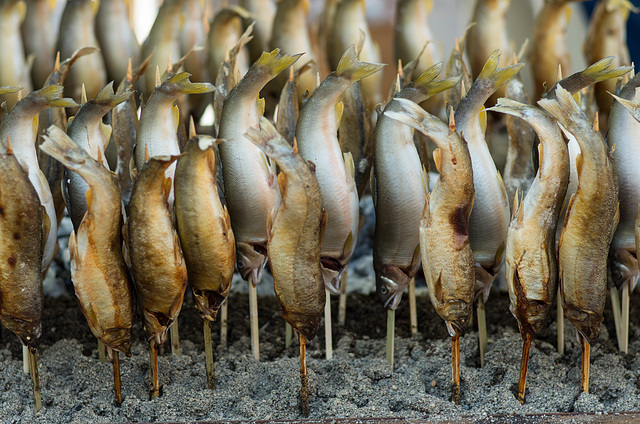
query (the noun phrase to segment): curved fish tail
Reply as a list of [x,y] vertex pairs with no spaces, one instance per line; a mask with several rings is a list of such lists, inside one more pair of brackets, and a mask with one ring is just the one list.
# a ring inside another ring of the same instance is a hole
[[354,44],[351,44],[342,56],[337,67],[336,74],[341,77],[354,81],[358,81],[379,71],[386,65],[359,61]]
[[83,164],[91,159],[89,154],[85,150],[79,146],[61,129],[52,124],[45,132],[43,136],[44,140],[40,147],[46,153],[62,163],[66,167],[75,171],[83,166]]
[[132,93],[132,92],[127,90],[123,92],[116,94],[113,87],[113,81],[107,84],[96,96],[92,101],[95,104],[102,106],[106,106],[110,109],[125,101],[129,99]]
[[628,110],[635,119],[640,123],[640,89],[636,88],[634,93],[634,97],[630,100],[625,99],[615,95],[611,94],[624,108]]
[[608,79],[621,77],[631,71],[634,68],[630,66],[622,66],[611,69],[608,69],[615,58],[611,56],[600,60],[583,70],[573,74],[555,84],[548,92],[544,94],[543,98],[552,99],[556,96],[556,92],[555,88],[560,85],[570,93],[575,93],[591,85]]
[[304,53],[302,53],[291,55],[280,53],[280,49],[275,49],[270,52],[263,52],[256,62],[252,65],[266,68],[272,73],[274,77],[297,61]]
[[216,89],[212,84],[208,83],[192,83],[189,79],[191,75],[186,72],[182,72],[172,77],[163,85],[167,84],[169,86],[169,90],[173,92],[188,94],[199,94],[212,92]]
[[50,85],[30,94],[28,97],[40,104],[47,105],[53,107],[75,107],[79,105],[71,98],[61,98],[63,87],[59,85]]
[[486,80],[490,82],[494,88],[498,88],[507,82],[519,72],[524,65],[524,63],[517,63],[501,69],[498,67],[500,58],[499,50],[495,50],[489,57],[486,62],[477,78],[479,80]]
[[417,104],[411,100],[398,98],[398,99],[393,100],[398,102],[401,106],[402,110],[398,112],[392,111],[385,111],[384,115],[403,123],[427,135],[429,133],[440,132],[445,133],[450,130],[440,119],[428,113]]
[[419,75],[415,81],[412,84],[415,88],[423,92],[426,96],[430,97],[436,94],[454,87],[460,82],[462,75],[456,77],[452,77],[441,80],[436,80],[436,78],[439,74],[443,66],[442,62],[432,66]]

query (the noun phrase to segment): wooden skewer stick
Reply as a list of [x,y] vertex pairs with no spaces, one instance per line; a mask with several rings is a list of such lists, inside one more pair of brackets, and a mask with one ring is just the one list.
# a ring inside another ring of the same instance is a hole
[[106,361],[106,356],[105,351],[106,349],[104,343],[100,340],[98,338],[98,351],[99,359],[101,363],[105,363]]
[[150,350],[151,368],[152,384],[152,388],[150,392],[150,398],[152,399],[155,397],[160,397],[159,377],[158,364],[158,347],[153,337],[150,342]]
[[216,390],[215,373],[214,364],[212,343],[211,334],[211,321],[205,318],[203,321],[205,356],[206,369],[207,379],[208,388],[212,390]]
[[298,334],[299,343],[300,349],[300,375],[301,379],[300,400],[300,406],[301,412],[304,417],[309,417],[309,404],[308,381],[307,371],[306,354],[306,340],[302,334]]
[[228,302],[226,299],[221,306],[220,313],[220,348],[227,348],[228,338],[228,329],[227,325],[228,319]]
[[625,354],[628,353],[629,324],[630,300],[630,287],[631,281],[628,280],[623,283],[621,298],[622,296],[621,317],[621,332],[622,346],[620,347],[620,351]]
[[582,351],[581,376],[581,391],[585,393],[589,393],[589,385],[590,363],[590,344],[582,334],[578,333],[578,336],[580,343]]
[[619,293],[615,285],[611,285],[610,290],[610,296],[614,321],[614,323],[618,345],[619,350],[622,351],[622,337],[621,326],[621,309]]
[[408,290],[409,303],[410,313],[410,320],[411,334],[412,336],[418,334],[417,314],[417,310],[415,288],[415,278],[412,278],[409,283]]
[[530,349],[533,338],[533,334],[526,334],[526,335],[523,341],[523,348],[522,353],[520,373],[520,377],[518,389],[518,395],[517,399],[521,404],[525,404],[525,391],[529,358],[530,354]]
[[23,372],[26,374],[30,373],[30,365],[29,360],[30,362],[28,346],[24,345],[22,346],[23,360]]
[[331,307],[331,303],[330,294],[329,290],[325,288],[326,298],[324,311],[325,325],[325,347],[326,359],[328,360],[332,359],[333,355],[332,342],[332,330]]
[[394,352],[395,330],[395,310],[387,309],[387,340],[386,359],[390,366],[393,372],[394,366]]
[[488,347],[487,333],[486,322],[486,314],[485,305],[483,299],[481,294],[477,302],[478,333],[479,341],[479,346],[481,368],[485,366],[485,359],[484,357]]
[[560,355],[564,355],[565,351],[564,332],[564,321],[563,302],[562,293],[560,287],[558,287],[557,301],[557,350]]
[[171,346],[172,354],[179,356],[180,354],[179,330],[178,320],[178,316],[176,316],[173,323],[170,327],[170,334]]
[[122,393],[122,386],[120,370],[119,352],[109,349],[109,356],[111,360],[112,364],[112,368],[114,381],[114,401],[116,406],[120,406],[123,400]]
[[251,343],[252,353],[256,361],[260,361],[259,336],[258,309],[257,302],[257,288],[254,282],[251,273],[248,280],[249,286],[250,319],[251,335]]
[[36,413],[42,408],[41,395],[36,352],[36,349],[32,347],[28,347],[29,356],[30,372],[31,377],[33,385],[34,409]]
[[346,321],[346,314],[347,292],[347,281],[348,267],[345,268],[341,276],[340,287],[339,303],[338,318],[338,326],[344,326]]
[[287,349],[291,346],[292,342],[292,337],[293,333],[291,325],[287,322],[285,320],[285,348],[287,348]]
[[451,338],[452,340],[452,400],[454,404],[459,405],[461,401],[460,373],[460,367],[459,344],[459,335],[457,334]]

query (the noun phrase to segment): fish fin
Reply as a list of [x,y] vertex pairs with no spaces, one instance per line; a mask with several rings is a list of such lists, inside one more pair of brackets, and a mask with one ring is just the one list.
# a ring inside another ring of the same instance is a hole
[[150,154],[148,146],[148,144],[145,144],[144,160],[146,164],[150,159]]
[[578,180],[580,180],[583,164],[583,160],[582,153],[578,153],[575,160],[576,162],[576,167],[578,178]]
[[613,56],[609,56],[593,64],[584,70],[580,72],[583,76],[593,80],[594,83],[621,76],[627,73],[633,69],[631,66],[622,66],[609,70],[609,67],[615,58]]
[[429,174],[426,170],[424,163],[421,170],[421,180],[422,184],[423,192],[426,196],[430,194],[429,189]]
[[38,134],[39,122],[39,114],[35,114],[35,115],[32,121],[32,134]]
[[343,247],[343,255],[348,256],[350,257],[352,253],[355,246],[355,238],[353,234],[353,232],[350,232],[346,239],[344,244]]
[[212,92],[216,89],[212,84],[208,83],[192,83],[189,79],[191,75],[186,72],[182,72],[172,77],[163,84],[166,84],[172,86],[172,90],[178,93],[191,94],[200,94]]
[[507,82],[519,72],[524,65],[524,63],[513,64],[501,69],[498,67],[499,63],[500,55],[498,50],[495,50],[490,56],[480,72],[476,81],[481,80],[485,80],[490,81],[494,88],[498,88]]
[[411,85],[417,88],[421,91],[423,91],[426,96],[430,97],[436,94],[456,86],[460,82],[462,75],[441,80],[436,79],[440,73],[443,65],[441,62],[432,66],[423,72]]
[[266,108],[265,99],[263,98],[258,97],[256,101],[256,105],[259,115],[260,116],[264,116],[265,108]]
[[402,110],[396,112],[388,110],[384,112],[385,115],[401,122],[425,134],[430,133],[429,135],[434,139],[436,134],[444,136],[449,135],[449,129],[441,120],[428,113],[417,104],[411,100],[400,98],[396,98],[392,101],[398,102],[401,106]]
[[362,50],[364,43],[366,39],[365,33],[360,28],[359,30],[359,35],[358,40],[355,44],[356,55],[359,57],[359,55]]
[[610,93],[614,98],[617,101],[628,111],[629,111],[636,120],[640,122],[640,88],[636,88],[633,99],[631,100],[624,99],[616,95]]
[[111,139],[112,130],[112,126],[111,125],[100,122],[99,125],[100,131],[102,138],[103,144],[102,148],[105,152],[108,146]]
[[133,91],[126,90],[120,94],[116,94],[113,87],[113,81],[111,81],[105,87],[104,86],[92,101],[93,102],[100,105],[104,105],[112,108],[121,103],[129,99]]
[[511,221],[513,221],[516,217],[519,204],[519,192],[517,187],[514,196],[512,207],[512,212]]
[[347,178],[347,182],[353,182],[353,181],[355,177],[355,166],[351,152],[345,152],[347,153],[343,153],[345,167],[345,171]]
[[499,188],[501,189],[501,194],[502,200],[508,207],[508,200],[505,185],[502,177],[500,172],[498,170],[496,178],[498,183]]
[[51,229],[52,221],[50,216],[48,215],[44,206],[41,206],[43,219],[42,224],[43,237],[42,238],[42,249],[44,250]]
[[171,109],[171,113],[172,119],[174,126],[174,131],[178,132],[177,131],[180,123],[180,113],[179,108],[177,105],[173,105]]
[[129,172],[130,178],[132,182],[135,182],[138,176],[138,172],[136,167],[135,164],[135,156],[130,157],[129,166]]
[[171,192],[172,184],[172,178],[170,177],[165,177],[165,178],[163,182],[163,196],[166,202],[166,200],[168,200],[170,192]]
[[282,197],[285,197],[286,193],[287,185],[287,177],[285,173],[281,172],[280,172],[277,177],[278,184]]
[[[277,212],[277,210],[275,206],[269,210],[267,217],[267,221],[266,225],[268,240],[271,240],[273,235],[274,229],[273,225]],[[279,184],[280,182],[280,178],[278,178]],[[280,175],[285,175],[281,173]]]
[[73,99],[69,98],[60,98],[64,87],[57,85],[50,85],[41,89],[30,94],[29,96],[33,96],[37,99],[52,107],[74,107],[79,106]]
[[339,128],[344,110],[344,104],[342,101],[338,100],[337,99],[336,104],[334,110],[334,115],[336,126],[336,128]]
[[555,98],[543,98],[538,101],[538,105],[541,107],[553,117],[565,126],[569,122],[573,120],[572,118],[578,115],[584,115],[584,114],[575,101],[570,92],[563,88],[562,85],[557,85],[555,91]]
[[502,265],[505,255],[505,242],[503,241],[500,245],[496,251],[494,258],[494,265],[493,267],[494,271],[494,275],[495,275]]
[[251,67],[259,67],[268,69],[273,76],[274,77],[279,74],[298,60],[304,53],[300,53],[295,55],[289,55],[284,53],[280,54],[280,49],[275,49],[270,52],[263,52],[256,62]]
[[443,159],[442,156],[442,152],[440,148],[436,148],[433,152],[433,158],[436,168],[436,169],[440,174],[442,171],[442,163]]
[[483,106],[478,118],[480,122],[480,126],[482,133],[486,135],[487,123],[487,113],[485,107]]
[[88,101],[85,83],[82,83],[81,86],[81,99],[80,104],[83,105],[87,103]]
[[420,228],[426,227],[430,226],[431,222],[430,217],[430,199],[431,193],[427,193],[423,207],[423,210],[421,215]]
[[68,240],[68,246],[70,257],[70,261],[71,263],[75,263],[78,255],[77,244],[77,242],[75,230],[72,229]]
[[61,129],[54,125],[49,126],[43,134],[44,142],[39,146],[42,151],[58,160],[65,166],[75,171],[78,167],[87,161],[92,160],[90,156],[84,149],[80,147]]
[[89,187],[85,195],[87,204],[87,208],[90,209],[93,202],[93,194],[91,188]]
[[360,80],[381,70],[386,65],[364,62],[359,61],[355,50],[355,45],[351,44],[342,56],[337,67],[336,74],[339,76],[354,82]]

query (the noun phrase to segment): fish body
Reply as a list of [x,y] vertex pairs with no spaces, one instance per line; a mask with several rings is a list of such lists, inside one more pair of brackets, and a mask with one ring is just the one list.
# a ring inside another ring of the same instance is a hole
[[235,248],[235,241],[227,209],[222,205],[219,197],[215,175],[216,161],[212,147],[217,141],[209,136],[198,136],[192,138],[186,146],[185,155],[179,159],[176,170],[175,187],[175,211],[178,231],[187,269],[189,283],[192,288],[196,307],[203,318],[215,321],[218,309],[228,296],[231,286],[236,259]]
[[516,74],[524,64],[518,63],[502,69],[498,68],[499,55],[496,50],[488,59],[482,71],[456,109],[455,114],[456,130],[467,142],[472,161],[475,193],[475,200],[469,223],[469,234],[471,246],[477,265],[478,290],[482,292],[485,302],[488,296],[492,281],[502,264],[510,213],[505,187],[501,177],[497,170],[486,143],[480,120],[480,113],[485,103],[494,92]]
[[[96,0],[67,0],[60,24],[57,49],[63,58],[70,57],[76,50],[86,47],[100,47],[95,34],[95,19],[100,2]],[[95,54],[81,58],[68,72],[65,85],[65,94],[77,101],[81,101],[82,93],[82,86],[84,83],[87,98],[94,98],[106,84],[107,78],[105,63],[101,55]]]
[[618,223],[619,211],[617,177],[614,162],[598,129],[594,127],[575,102],[570,93],[559,86],[556,90],[556,98],[552,100],[544,99],[539,101],[539,105],[575,136],[581,151],[577,161],[578,179],[578,187],[569,204],[559,243],[559,273],[566,316],[590,343],[597,339],[603,314],[607,290],[607,258],[610,243]]
[[262,117],[259,132],[255,127],[248,130],[247,137],[264,151],[278,166],[281,171],[278,178],[283,198],[282,203],[271,225],[267,248],[276,296],[284,319],[298,332],[309,340],[314,338],[318,329],[323,312],[326,298],[320,262],[320,250],[323,228],[326,216],[323,211],[320,187],[314,173],[314,166],[305,160],[277,133],[275,129],[266,119]]
[[141,308],[146,329],[157,344],[162,344],[166,337],[166,331],[180,312],[188,279],[184,258],[180,247],[179,238],[174,223],[172,208],[168,200],[172,183],[170,179],[165,177],[166,169],[179,157],[175,156],[156,156],[149,159],[141,169],[134,185],[130,204],[128,226],[129,250],[132,274],[136,289],[138,303]]
[[359,227],[359,207],[357,190],[354,179],[355,168],[350,154],[343,155],[337,137],[337,132],[342,112],[342,104],[338,102],[339,96],[353,83],[380,70],[384,65],[361,62],[357,59],[355,46],[351,45],[344,54],[335,72],[331,73],[314,91],[301,109],[296,129],[296,137],[300,153],[305,160],[313,162],[316,166],[316,175],[322,194],[324,208],[327,212],[327,224],[322,244],[321,254],[325,284],[330,291],[337,292],[340,275],[349,261],[354,249]]
[[[218,10],[210,27],[207,40],[208,48],[210,80],[217,81],[217,74],[221,64],[225,61],[225,53],[227,49],[231,49],[240,40],[243,33],[242,19],[250,16],[245,9],[238,7],[229,7]],[[247,50],[241,48],[237,54],[236,65],[241,78],[249,68],[249,59]]]
[[475,262],[469,238],[469,219],[474,203],[474,183],[472,161],[466,141],[456,133],[453,120],[448,126],[437,118],[427,113],[416,104],[404,99],[398,99],[399,112],[385,112],[389,117],[399,120],[425,133],[435,142],[438,147],[433,156],[440,175],[430,195],[423,187],[426,200],[419,226],[420,247],[423,269],[429,289],[430,299],[437,312],[445,322],[452,337],[465,331],[472,314],[476,289]]
[[508,99],[500,99],[495,107],[490,109],[517,117],[527,122],[538,134],[540,141],[538,148],[540,164],[535,177],[523,200],[517,191],[511,221],[509,227],[505,252],[506,276],[510,299],[510,310],[518,321],[523,338],[537,334],[543,329],[554,303],[557,291],[558,279],[558,262],[556,254],[556,230],[569,181],[569,158],[566,142],[556,122],[546,113],[536,107]]
[[130,23],[128,9],[128,1],[122,0],[102,0],[95,19],[96,35],[99,43],[106,68],[108,81],[120,81],[126,76],[128,60],[131,59],[133,66],[138,66],[140,59],[140,46]]
[[[0,48],[3,58],[0,68],[0,86],[17,86],[21,87],[25,95],[32,91],[32,86],[27,63],[24,53],[24,47],[21,32],[21,25],[25,19],[26,11],[26,3],[22,0],[2,0],[0,3],[0,33],[3,35],[0,38]],[[13,107],[18,98],[17,94],[11,93],[0,95],[0,103],[6,101],[9,108]]]
[[[120,94],[114,94],[113,83],[109,83],[98,94],[95,98],[83,104],[69,124],[67,130],[68,135],[78,146],[86,151],[90,157],[102,163],[105,168],[109,170],[105,154],[106,147],[109,142],[112,130],[111,126],[102,123],[102,117],[117,105],[127,100],[132,93],[128,91]],[[67,166],[64,172],[63,185],[63,194],[74,228],[77,233],[87,210],[87,198],[86,194],[90,187],[90,182],[83,175],[78,173],[71,167]]]
[[261,273],[267,259],[264,251],[267,241],[267,227],[269,218],[277,211],[281,201],[274,168],[269,162],[263,152],[246,138],[245,134],[249,128],[258,126],[263,112],[263,101],[259,101],[258,94],[266,84],[298,59],[299,55],[293,56],[282,54],[276,49],[270,53],[264,52],[260,59],[252,65],[248,72],[228,94],[223,107],[219,133],[219,138],[227,140],[219,148],[221,158],[226,200],[236,241],[238,269],[246,280],[251,274],[255,285],[260,281]]
[[[245,27],[248,26],[247,23],[255,22],[253,33],[254,37],[253,42],[248,45],[250,55],[250,59],[252,63],[258,60],[263,51],[268,51],[274,23],[274,18],[276,14],[276,3],[272,0],[241,0],[239,5],[250,13],[249,17],[245,19]],[[286,51],[283,45],[278,45],[273,48],[280,48],[284,51],[291,54],[305,50]],[[306,26],[302,21],[297,24],[306,28]]]
[[78,105],[70,98],[60,98],[62,91],[62,86],[51,85],[31,93],[18,102],[4,118],[0,124],[0,141],[5,148],[10,140],[14,154],[27,174],[37,193],[41,203],[45,210],[43,225],[45,230],[44,250],[42,258],[42,269],[46,270],[54,257],[57,243],[57,220],[53,198],[49,185],[39,166],[37,159],[36,145],[37,129],[37,114],[50,107],[70,107]]
[[[191,73],[191,79],[198,82],[208,81],[209,75],[207,52],[204,48],[207,41],[207,36],[205,28],[204,11],[201,0],[188,0],[184,5],[184,12],[187,20],[184,25],[180,36],[181,56],[184,56],[196,47],[202,48],[200,50],[191,52],[184,62],[184,71]],[[195,96],[189,96],[188,101],[190,114],[194,115],[197,122],[203,114],[206,107],[211,101],[211,95],[199,95]]]
[[16,334],[25,346],[36,347],[42,332],[43,295],[42,272],[43,210],[37,193],[23,168],[11,151],[3,147],[4,153],[0,154],[0,204],[2,212],[0,216],[0,254],[2,258],[0,262],[0,320],[4,326]]
[[411,127],[389,116],[387,112],[401,113],[404,102],[398,102],[397,99],[407,99],[418,103],[457,84],[459,78],[453,78],[443,81],[435,80],[441,69],[441,65],[435,65],[423,73],[419,78],[402,89],[385,107],[384,112],[379,116],[376,126],[374,140],[374,158],[372,191],[376,216],[376,226],[374,237],[373,261],[376,278],[377,293],[384,306],[390,309],[395,309],[399,303],[403,292],[420,267],[419,242],[420,221],[428,192],[427,177],[414,143]]
[[26,56],[33,55],[33,63],[31,69],[31,79],[34,87],[43,87],[47,79],[55,64],[56,48],[58,29],[53,20],[52,15],[54,6],[50,0],[27,0],[26,5],[27,9],[25,18],[22,24],[22,37],[24,45],[24,52]]
[[90,188],[86,195],[88,207],[79,227],[72,232],[69,239],[70,267],[74,290],[82,311],[94,335],[109,348],[130,355],[131,339],[131,330],[134,319],[134,309],[132,288],[122,251],[122,216],[121,197],[116,175],[105,168],[103,163],[92,158],[89,152],[78,145],[59,128],[52,126],[45,134],[41,149],[62,162],[65,166],[85,178]]
[[285,84],[280,94],[278,103],[277,112],[274,118],[276,128],[279,134],[283,136],[292,147],[294,143],[295,131],[300,108],[297,91],[297,78],[291,67],[290,70],[290,77]]

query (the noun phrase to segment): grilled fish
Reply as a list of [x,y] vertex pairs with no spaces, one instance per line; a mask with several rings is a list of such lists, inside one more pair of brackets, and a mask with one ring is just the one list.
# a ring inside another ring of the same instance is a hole
[[[193,81],[200,82],[208,81],[209,77],[208,60],[207,53],[204,47],[207,41],[207,36],[205,27],[204,12],[202,0],[188,0],[184,5],[184,13],[187,20],[183,26],[180,38],[181,52],[181,57],[189,54],[184,63],[184,71],[189,72]],[[200,119],[207,105],[211,103],[211,94],[205,95],[196,95],[188,96],[189,113],[194,116],[196,122]]]
[[28,57],[33,54],[33,62],[31,68],[31,81],[35,87],[43,87],[45,84],[52,69],[54,68],[56,55],[56,45],[58,30],[56,23],[52,15],[54,11],[54,3],[50,0],[26,0],[26,6],[27,8],[24,20],[21,27],[24,46],[24,54]]
[[[239,5],[250,13],[249,17],[245,19],[245,27],[248,27],[247,23],[255,22],[253,33],[254,33],[254,41],[248,45],[251,63],[258,60],[263,51],[268,51],[274,23],[274,18],[276,14],[276,3],[272,0],[241,0]],[[306,28],[305,22],[298,22],[298,25]],[[275,47],[284,48],[281,44]],[[298,51],[305,51],[303,50],[295,50]]]
[[283,136],[292,147],[294,143],[295,131],[300,108],[299,105],[297,90],[297,79],[292,67],[290,69],[290,75],[288,80],[282,89],[276,111],[274,115],[274,120],[276,128],[279,134]]
[[[240,7],[229,7],[218,10],[210,27],[207,41],[208,47],[210,81],[216,81],[218,71],[225,58],[225,54],[226,50],[237,44],[243,34],[242,19],[249,17],[248,11]],[[241,77],[248,71],[249,63],[248,52],[244,49],[240,49],[236,61],[236,66]]]
[[[26,3],[22,0],[2,0],[0,3],[0,33],[3,35],[0,38],[0,50],[2,53],[3,59],[0,65],[0,86],[18,86],[22,88],[24,94],[29,94],[32,90],[32,86],[27,63],[24,54],[24,47],[20,29],[21,25],[25,18],[26,12]],[[14,93],[7,93],[0,96],[0,104],[6,101],[8,108],[13,107],[19,97]]]

